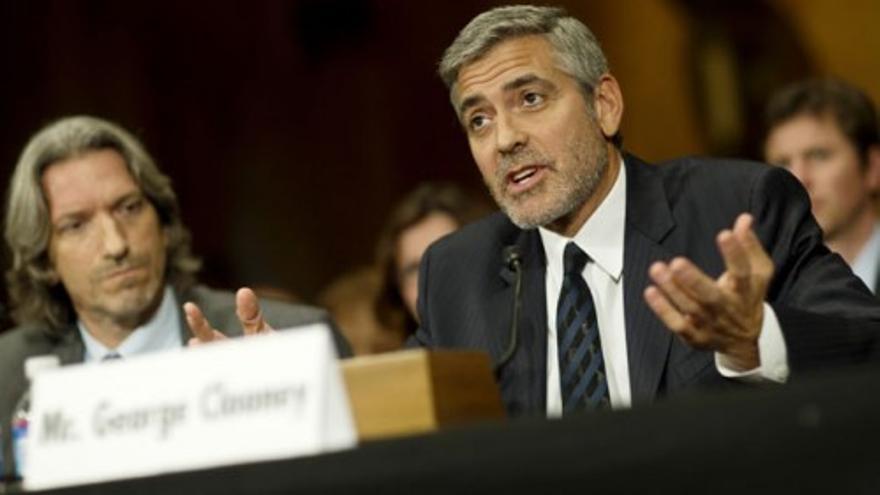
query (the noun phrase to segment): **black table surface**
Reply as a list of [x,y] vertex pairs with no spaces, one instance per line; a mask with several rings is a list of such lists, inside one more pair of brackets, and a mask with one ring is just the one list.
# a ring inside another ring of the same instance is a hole
[[177,473],[41,492],[57,494],[147,494],[170,493],[217,494],[245,493],[264,494],[404,493],[509,492],[554,493],[741,493],[745,490],[758,491],[852,493],[880,493],[880,368],[863,368],[804,379],[784,386],[764,387],[720,394],[693,395],[626,411],[600,412],[562,419],[527,418],[458,428],[431,434],[364,443],[355,449],[309,457]]

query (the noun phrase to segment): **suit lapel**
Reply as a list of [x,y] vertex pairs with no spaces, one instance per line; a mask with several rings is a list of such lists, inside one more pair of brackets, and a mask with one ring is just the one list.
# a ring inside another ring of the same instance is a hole
[[176,305],[175,310],[178,316],[180,335],[181,341],[184,347],[187,347],[190,338],[194,336],[191,332],[184,312],[182,308],[183,304],[190,301],[194,302],[202,310],[202,301],[198,300],[197,295],[194,291],[191,290],[182,292],[175,288],[174,291],[174,295],[176,299]]
[[79,330],[75,324],[72,324],[50,337],[54,341],[52,353],[58,356],[63,365],[71,364],[82,363],[84,359],[84,354],[85,350]]
[[627,205],[624,250],[624,301],[626,336],[632,399],[634,404],[650,402],[655,396],[668,359],[672,336],[643,300],[643,293],[648,284],[648,267],[655,261],[668,258],[668,253],[660,243],[675,226],[662,183],[650,166],[631,156],[626,156],[627,174]]

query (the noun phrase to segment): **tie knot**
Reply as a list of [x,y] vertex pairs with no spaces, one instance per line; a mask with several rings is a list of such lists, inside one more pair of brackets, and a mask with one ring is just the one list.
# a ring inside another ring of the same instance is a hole
[[122,357],[119,353],[115,351],[111,351],[103,356],[101,360],[102,361],[109,361],[122,359]]
[[589,258],[587,254],[583,251],[573,242],[568,242],[564,251],[564,274],[581,274]]

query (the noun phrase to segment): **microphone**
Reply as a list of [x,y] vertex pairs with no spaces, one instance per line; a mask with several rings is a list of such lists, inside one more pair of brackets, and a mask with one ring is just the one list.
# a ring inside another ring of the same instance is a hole
[[522,268],[522,258],[516,245],[511,245],[504,248],[502,252],[502,259],[505,265],[515,273],[515,282],[514,299],[512,307],[512,320],[510,330],[510,336],[508,345],[501,357],[494,367],[494,372],[497,375],[502,367],[511,359],[517,347],[518,333],[518,322],[521,303]]

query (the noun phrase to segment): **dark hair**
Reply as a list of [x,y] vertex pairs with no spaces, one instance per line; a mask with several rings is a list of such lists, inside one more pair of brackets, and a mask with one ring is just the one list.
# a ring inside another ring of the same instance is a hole
[[765,117],[766,137],[776,127],[793,118],[802,115],[821,117],[832,116],[842,132],[856,148],[864,165],[869,149],[873,146],[880,144],[880,134],[875,107],[870,98],[858,88],[841,80],[832,78],[823,78],[800,81],[783,88],[771,97],[766,108]]
[[403,325],[407,334],[412,333],[418,325],[415,319],[406,308],[401,296],[396,263],[398,251],[399,238],[404,231],[420,222],[433,213],[444,213],[453,218],[459,227],[474,220],[487,211],[485,205],[473,200],[458,187],[451,183],[425,183],[419,186],[394,207],[379,237],[376,254],[377,265],[382,275],[382,282],[375,306],[377,318],[382,325],[388,328],[395,328]]

